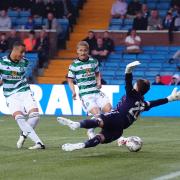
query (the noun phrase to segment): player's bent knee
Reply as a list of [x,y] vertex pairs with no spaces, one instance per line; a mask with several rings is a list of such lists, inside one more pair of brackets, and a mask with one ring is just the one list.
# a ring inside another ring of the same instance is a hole
[[24,116],[22,112],[21,111],[18,111],[14,112],[12,116],[13,116],[16,121],[16,116],[22,115],[23,116]]
[[97,135],[93,138],[85,142],[85,148],[95,147],[96,146],[101,143],[102,143],[102,139],[101,135],[97,134],[99,135]]
[[39,118],[39,112],[32,112],[29,114],[29,118]]
[[104,113],[105,112],[106,113],[111,111],[112,107],[110,103],[106,104],[102,109]]
[[17,121],[21,119],[24,119],[25,118],[23,114],[18,114],[14,116],[15,120]]

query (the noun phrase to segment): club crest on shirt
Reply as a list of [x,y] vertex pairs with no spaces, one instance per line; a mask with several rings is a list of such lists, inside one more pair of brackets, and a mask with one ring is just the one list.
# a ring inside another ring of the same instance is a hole
[[11,75],[13,76],[17,76],[17,72],[16,71],[12,71]]
[[91,75],[90,74],[90,68],[87,68],[86,71],[87,76]]

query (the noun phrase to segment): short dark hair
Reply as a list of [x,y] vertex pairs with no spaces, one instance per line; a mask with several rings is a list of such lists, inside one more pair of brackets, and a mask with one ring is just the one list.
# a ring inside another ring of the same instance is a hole
[[15,41],[13,45],[13,48],[21,46],[25,47],[25,44],[21,41]]
[[138,79],[137,82],[138,92],[142,95],[146,94],[149,90],[150,88],[150,84],[149,80],[143,79]]

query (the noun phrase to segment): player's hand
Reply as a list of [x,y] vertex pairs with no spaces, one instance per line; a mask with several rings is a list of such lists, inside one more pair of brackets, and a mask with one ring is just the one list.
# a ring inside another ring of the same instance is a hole
[[73,101],[74,100],[78,99],[76,97],[76,93],[74,91],[72,94]]
[[142,63],[138,62],[140,61],[134,61],[134,62],[127,64],[125,71],[125,73],[132,73],[133,68],[134,68]]
[[172,92],[167,98],[169,102],[172,101],[180,100],[180,90],[179,92],[177,88],[178,87],[174,88]]

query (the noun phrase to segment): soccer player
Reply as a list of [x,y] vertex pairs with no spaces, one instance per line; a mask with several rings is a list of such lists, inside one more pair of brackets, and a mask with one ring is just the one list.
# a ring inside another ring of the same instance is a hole
[[138,117],[141,112],[146,111],[153,107],[168,103],[169,102],[177,100],[180,100],[180,92],[175,88],[169,96],[165,98],[152,101],[145,101],[144,96],[150,88],[150,82],[145,79],[138,79],[133,87],[132,80],[133,78],[132,73],[132,69],[140,64],[139,61],[134,61],[126,66],[125,75],[125,83],[126,95],[122,97],[121,101],[118,103],[117,108],[113,111],[109,113],[105,114],[101,114],[99,117],[92,120],[87,119],[79,122],[74,122],[68,119],[61,117],[56,118],[60,124],[69,126],[70,128],[74,130],[78,128],[93,128],[100,127],[102,131],[92,139],[88,140],[84,143],[68,144],[64,144],[61,148],[66,151],[71,151],[84,148],[88,148],[93,147],[101,143],[110,143],[118,139],[123,134],[123,130],[128,128]]
[[[23,43],[19,42],[15,42],[13,46],[12,50],[8,56],[3,56],[5,57],[0,58],[0,73],[2,78],[3,86],[3,92],[6,99],[7,105],[13,117],[16,121],[18,125],[22,132],[17,143],[17,148],[22,148],[24,142],[27,137],[28,137],[36,144],[28,149],[45,149],[45,147],[43,143],[37,135],[34,129],[37,125],[39,120],[39,114],[37,105],[35,100],[30,89],[30,87],[25,76],[26,69],[28,64],[28,60],[23,57],[25,52],[25,46]],[[25,116],[26,112],[28,114],[27,117],[27,122]]]
[[[87,42],[85,41],[80,41],[77,45],[77,54],[78,56],[73,62],[70,66],[67,78],[68,83],[72,92],[72,96],[75,101],[76,97],[76,93],[74,83],[75,80],[79,89],[79,95],[82,102],[82,104],[85,110],[89,113],[95,116],[98,116],[101,112],[105,113],[111,111],[111,105],[109,100],[106,95],[102,92],[100,91],[101,85],[101,79],[97,60],[89,56],[89,46]],[[95,136],[94,131],[91,127],[87,133],[89,138],[91,139]]]

